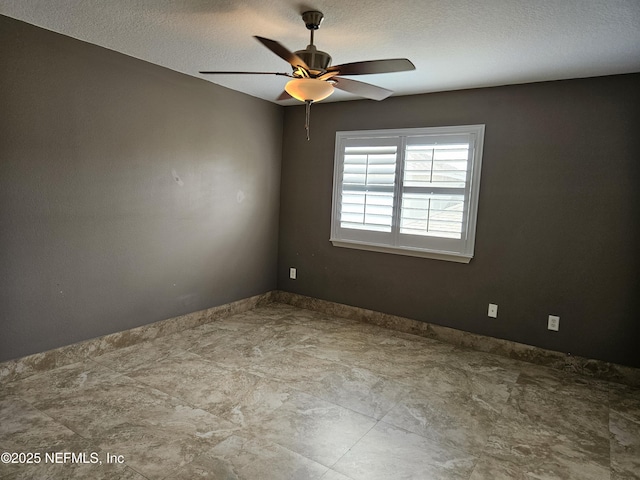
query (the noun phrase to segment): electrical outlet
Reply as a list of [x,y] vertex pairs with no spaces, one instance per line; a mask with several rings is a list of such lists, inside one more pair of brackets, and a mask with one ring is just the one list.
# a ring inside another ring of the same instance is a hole
[[297,269],[295,268],[290,268],[290,274],[289,272],[290,279],[296,279],[297,277]]
[[559,331],[559,324],[560,316],[550,315],[548,317],[548,329],[554,331]]
[[488,307],[488,316],[493,318],[497,318],[498,312],[498,306],[499,305],[490,303]]

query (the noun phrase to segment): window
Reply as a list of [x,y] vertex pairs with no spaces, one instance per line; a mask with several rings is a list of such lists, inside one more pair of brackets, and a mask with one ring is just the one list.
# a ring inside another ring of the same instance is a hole
[[336,246],[439,259],[468,263],[473,257],[484,129],[484,125],[369,131],[337,132],[335,158],[331,242]]

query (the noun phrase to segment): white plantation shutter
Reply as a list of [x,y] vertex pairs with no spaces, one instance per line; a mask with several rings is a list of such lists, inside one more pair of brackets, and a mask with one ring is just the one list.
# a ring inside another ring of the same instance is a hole
[[468,262],[473,255],[480,170],[484,125],[364,132],[338,132],[336,138],[336,159],[334,175],[334,199],[331,240],[334,245]]
[[349,228],[383,232],[391,232],[393,215],[393,202],[396,168],[397,146],[373,145],[367,146],[345,146],[343,164],[341,210],[340,222],[342,228]]

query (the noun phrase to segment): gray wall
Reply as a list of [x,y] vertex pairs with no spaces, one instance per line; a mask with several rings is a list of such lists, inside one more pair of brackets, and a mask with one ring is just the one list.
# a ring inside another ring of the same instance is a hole
[[[389,98],[383,102],[359,101],[313,105],[310,142],[305,141],[303,107],[285,109],[285,139],[282,169],[278,282],[279,289],[559,351],[640,367],[640,303],[639,299],[640,241],[640,74]],[[335,131],[448,125],[486,124],[475,256],[469,265],[333,247],[329,241]],[[546,327],[548,314],[560,315],[560,332],[549,332]],[[487,318],[487,307],[490,302],[499,304],[499,319]],[[288,267],[297,267],[298,280],[288,279]]]
[[[640,228],[640,135],[640,74],[393,98],[380,102],[360,101],[313,105],[311,143],[304,139],[302,107],[280,107],[122,55],[0,16],[0,361],[190,312],[279,288],[290,291],[588,357],[639,366],[640,306],[638,291]],[[334,138],[337,130],[391,128],[486,123],[485,147],[475,257],[469,265],[336,248],[329,243]],[[546,331],[547,314],[561,315],[560,333]],[[486,318],[487,303],[499,303],[499,319]],[[288,267],[298,267],[298,280],[288,280]],[[278,243],[278,200],[281,214]]]
[[5,360],[267,292],[276,288],[277,239],[283,111],[282,107],[101,48],[0,16],[0,295],[0,360]]

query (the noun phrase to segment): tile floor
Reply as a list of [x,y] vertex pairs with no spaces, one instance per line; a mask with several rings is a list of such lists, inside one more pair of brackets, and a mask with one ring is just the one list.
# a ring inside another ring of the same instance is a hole
[[[540,479],[613,480],[640,479],[640,390],[568,374],[403,333],[280,304],[272,304],[202,326],[2,385],[0,392],[0,452],[25,452],[37,464],[0,463],[0,479],[247,479],[399,480],[403,479],[526,480]],[[77,458],[64,458],[62,452],[73,452]]]

